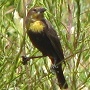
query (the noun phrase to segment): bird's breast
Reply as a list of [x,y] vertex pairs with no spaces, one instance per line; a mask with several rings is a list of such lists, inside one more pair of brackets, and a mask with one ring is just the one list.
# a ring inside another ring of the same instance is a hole
[[43,31],[43,30],[45,26],[43,22],[41,21],[36,21],[32,23],[30,23],[29,27],[29,31],[30,30],[33,32],[37,32],[35,33],[39,32],[38,33]]

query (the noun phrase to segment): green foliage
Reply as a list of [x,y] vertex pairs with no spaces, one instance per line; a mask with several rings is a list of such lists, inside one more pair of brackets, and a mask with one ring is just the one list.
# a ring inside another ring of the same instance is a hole
[[[60,37],[60,41],[61,41],[64,52],[65,57],[66,65],[63,65],[64,70],[64,74],[68,83],[70,90],[89,90],[90,88],[90,34],[89,36],[90,30],[90,4],[89,6],[90,1],[88,0],[37,0],[24,0],[25,4],[26,5],[21,5],[21,9],[20,9],[19,4],[20,2],[17,0],[0,0],[0,90],[51,90],[58,90],[59,87],[58,87],[55,74],[52,71],[50,67],[51,67],[51,63],[48,57],[32,59],[25,65],[22,64],[22,60],[21,56],[24,55],[34,56],[38,56],[42,55],[37,49],[33,47],[28,37],[25,33],[25,25],[24,23],[25,19],[22,14],[23,19],[18,15],[23,13],[20,10],[27,9],[24,7],[28,5],[27,10],[34,6],[42,6],[46,8],[47,12],[45,13],[45,17],[50,21]],[[22,11],[25,12],[27,11]],[[18,11],[19,8],[19,12]]]

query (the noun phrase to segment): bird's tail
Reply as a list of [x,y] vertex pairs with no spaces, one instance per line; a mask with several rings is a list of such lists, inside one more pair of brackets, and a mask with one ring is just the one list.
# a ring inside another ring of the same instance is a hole
[[[63,89],[67,89],[68,87],[68,85],[65,79],[63,72],[61,63],[60,62],[58,63],[54,63],[54,64],[53,68],[56,74],[60,88]],[[53,61],[52,58],[51,60]],[[58,61],[57,59],[56,61]]]
[[58,65],[54,67],[55,72],[57,77],[60,88],[62,88],[67,89],[68,87],[67,83],[63,74],[63,71],[61,66],[59,65],[58,67]]

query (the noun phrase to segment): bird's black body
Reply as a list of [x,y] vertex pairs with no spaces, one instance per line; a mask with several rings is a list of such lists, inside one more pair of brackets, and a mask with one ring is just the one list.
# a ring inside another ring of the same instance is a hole
[[[51,55],[52,57],[53,53],[53,49],[49,40],[46,36],[44,32],[38,33],[33,33],[32,31],[28,31],[28,34],[34,46],[40,50],[44,56],[50,56]],[[35,42],[34,43],[34,41],[35,41]],[[41,46],[42,46],[42,47],[41,48]]]
[[[61,63],[64,59],[63,51],[58,37],[56,32],[53,28],[51,24],[46,20],[43,18],[42,19],[41,17],[40,22],[42,22],[44,26],[42,31],[40,32],[33,32],[33,30],[27,30],[27,33],[31,41],[36,48],[40,51],[41,51],[44,56],[48,56],[51,60],[54,65],[54,69],[56,73],[58,80],[60,88],[68,88],[68,86],[64,77],[62,69],[62,65]],[[28,19],[28,16],[27,19],[26,24],[30,23]]]
[[[30,30],[27,31],[28,35],[30,38],[34,46],[37,47],[43,53],[43,55],[45,55],[45,56],[56,56],[56,55],[58,56],[59,55],[60,56],[60,53],[61,53],[61,57],[60,58],[62,60],[64,59],[63,52],[60,47],[62,46],[61,46],[58,38],[56,32],[53,33],[56,34],[55,36],[54,35],[53,36],[51,30],[50,31],[48,31],[49,28],[48,28],[48,24],[46,23],[46,20],[42,20],[42,21],[47,26],[43,29],[43,31],[39,33],[33,32]],[[56,39],[58,39],[57,41],[55,40],[55,42],[54,41],[50,40],[50,38],[49,37],[51,37],[51,39],[53,39],[54,40],[54,37],[56,37]],[[49,37],[48,36],[46,33],[48,33],[49,34]],[[57,48],[54,48],[54,46],[57,47]],[[52,35],[52,37],[50,36],[50,34]],[[58,48],[58,45],[59,45],[59,48]],[[55,45],[53,46],[53,44]],[[51,33],[49,34],[49,33]],[[52,43],[52,42],[54,42]],[[57,44],[59,44],[57,45]],[[52,41],[52,42],[51,41]]]

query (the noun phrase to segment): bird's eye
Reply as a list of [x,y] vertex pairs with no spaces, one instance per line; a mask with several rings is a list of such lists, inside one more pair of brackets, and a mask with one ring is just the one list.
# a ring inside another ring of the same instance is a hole
[[32,10],[36,12],[37,11],[35,8]]

